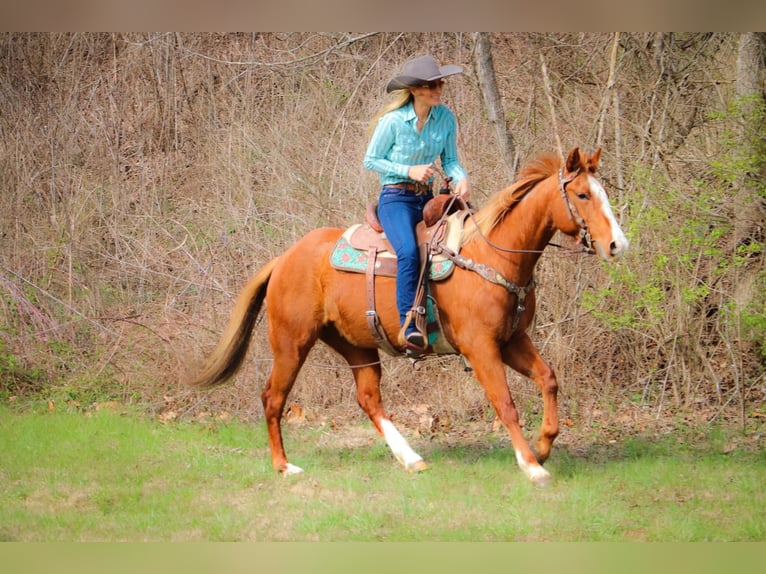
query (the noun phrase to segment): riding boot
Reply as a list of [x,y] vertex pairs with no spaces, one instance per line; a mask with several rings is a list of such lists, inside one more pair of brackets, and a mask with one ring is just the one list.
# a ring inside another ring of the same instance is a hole
[[426,353],[429,346],[428,340],[426,299],[427,293],[427,274],[430,263],[430,258],[425,244],[420,246],[420,255],[421,267],[417,291],[412,307],[405,317],[404,323],[399,334],[399,341],[406,349],[409,356],[417,358]]

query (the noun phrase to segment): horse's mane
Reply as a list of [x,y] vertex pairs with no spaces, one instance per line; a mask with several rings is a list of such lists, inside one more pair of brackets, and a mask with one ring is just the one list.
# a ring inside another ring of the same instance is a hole
[[554,174],[561,168],[562,164],[560,157],[554,154],[545,154],[539,156],[531,161],[520,171],[515,180],[510,186],[493,195],[485,206],[477,212],[473,219],[475,225],[467,224],[463,238],[463,242],[468,241],[478,233],[485,235],[492,231],[533,188],[543,180]]

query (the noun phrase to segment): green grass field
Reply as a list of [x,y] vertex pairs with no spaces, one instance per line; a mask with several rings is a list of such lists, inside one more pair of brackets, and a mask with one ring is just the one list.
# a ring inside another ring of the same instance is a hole
[[263,423],[224,422],[163,424],[150,418],[105,410],[89,413],[44,413],[20,412],[0,407],[0,539],[7,541],[684,541],[753,541],[766,539],[766,454],[756,446],[734,443],[725,430],[692,431],[660,438],[635,436],[622,442],[600,444],[596,435],[591,443],[556,447],[547,466],[555,478],[552,487],[540,490],[531,486],[517,467],[504,436],[489,432],[462,443],[412,438],[412,444],[430,463],[429,471],[412,476],[401,469],[368,424],[348,429],[289,425],[285,430],[286,446],[292,460],[308,471],[303,475],[282,479],[271,470]]

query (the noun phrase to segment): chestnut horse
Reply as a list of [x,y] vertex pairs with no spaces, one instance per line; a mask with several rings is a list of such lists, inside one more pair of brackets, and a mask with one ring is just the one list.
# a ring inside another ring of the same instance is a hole
[[[544,362],[526,331],[535,313],[534,267],[556,230],[578,238],[588,250],[606,260],[614,260],[628,248],[628,242],[612,212],[606,192],[595,176],[601,149],[589,156],[574,148],[563,163],[554,156],[538,158],[522,171],[514,184],[494,195],[466,226],[460,255],[494,272],[495,282],[468,268],[457,267],[449,278],[430,285],[444,333],[452,347],[469,361],[492,406],[509,433],[518,464],[532,482],[541,486],[549,483],[550,475],[542,466],[559,431],[557,407],[557,381],[553,370]],[[273,467],[286,476],[303,471],[288,461],[282,439],[280,422],[286,400],[305,358],[319,338],[347,360],[355,379],[358,403],[401,464],[409,471],[420,471],[427,467],[386,415],[381,399],[379,350],[367,324],[365,275],[336,270],[330,264],[330,255],[343,229],[322,228],[311,231],[282,255],[265,264],[246,284],[240,293],[223,336],[191,385],[199,388],[217,385],[232,377],[243,362],[258,313],[266,300],[269,338],[274,357],[273,366],[262,396]],[[537,439],[531,447],[524,438],[506,377],[504,364],[533,379],[543,395],[544,413]],[[390,340],[395,340],[400,326],[395,300],[395,278],[376,278],[376,305],[381,323]]]

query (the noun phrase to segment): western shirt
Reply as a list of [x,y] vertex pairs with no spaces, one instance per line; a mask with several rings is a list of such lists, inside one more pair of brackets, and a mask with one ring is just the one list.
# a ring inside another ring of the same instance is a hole
[[385,114],[379,119],[368,146],[364,159],[364,167],[378,173],[381,181],[381,185],[393,184],[405,181],[412,181],[408,175],[410,166],[422,164],[430,164],[440,157],[442,168],[447,176],[451,177],[455,184],[467,176],[458,159],[456,140],[457,128],[456,118],[449,108],[441,104],[430,108],[428,116],[421,131],[417,131],[417,118],[412,101],[408,104]]

